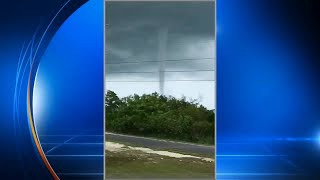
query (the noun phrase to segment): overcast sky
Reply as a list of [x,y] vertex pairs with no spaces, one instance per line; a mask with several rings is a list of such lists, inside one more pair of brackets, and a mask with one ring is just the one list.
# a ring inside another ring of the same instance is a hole
[[[210,109],[215,109],[215,36],[215,21],[214,2],[106,2],[106,64],[105,68],[106,72],[106,90],[110,90],[114,91],[121,97],[131,95],[135,93],[140,95],[146,93],[159,92],[159,45],[160,41],[165,44],[164,62],[164,68],[161,70],[165,71],[164,94],[179,97],[185,96],[186,98],[199,99],[200,103]],[[159,31],[167,28],[167,40],[159,40]],[[122,81],[137,81],[135,82],[120,82]]]

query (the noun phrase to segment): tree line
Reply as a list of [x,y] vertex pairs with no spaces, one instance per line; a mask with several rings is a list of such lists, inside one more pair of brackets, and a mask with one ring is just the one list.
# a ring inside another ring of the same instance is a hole
[[209,110],[197,102],[197,100],[188,100],[184,97],[180,98],[176,98],[171,96],[166,96],[156,93],[148,94],[144,94],[140,96],[136,94],[122,98],[119,98],[115,92],[108,90],[106,96],[106,131],[113,132],[161,138],[190,142],[206,144],[214,144],[215,114],[213,110]]

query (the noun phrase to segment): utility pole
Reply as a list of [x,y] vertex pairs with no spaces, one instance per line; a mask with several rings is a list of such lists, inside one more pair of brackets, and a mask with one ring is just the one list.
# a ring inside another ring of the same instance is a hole
[[166,27],[162,27],[159,29],[158,40],[158,52],[159,70],[159,86],[160,94],[163,95],[164,95],[164,88],[165,76],[164,72],[165,68],[165,63],[167,47],[167,40],[168,28]]

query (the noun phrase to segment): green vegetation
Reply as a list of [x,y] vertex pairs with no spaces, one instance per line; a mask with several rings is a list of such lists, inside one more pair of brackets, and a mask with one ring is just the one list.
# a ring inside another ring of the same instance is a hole
[[107,131],[128,134],[170,139],[175,140],[198,143],[209,144],[214,144],[214,127],[215,115],[213,110],[209,110],[200,104],[195,100],[187,101],[185,97],[178,99],[170,96],[168,97],[155,93],[149,94],[145,94],[141,96],[137,95],[129,96],[124,98],[120,98],[112,91],[108,91],[106,95],[106,127]]
[[107,178],[136,178],[140,179],[149,178],[183,178],[181,179],[190,178],[208,178],[212,179],[214,176],[214,163],[204,161],[185,158],[181,159],[154,155],[142,153],[138,151],[122,152],[116,152],[116,153],[107,151],[106,154],[106,174]]

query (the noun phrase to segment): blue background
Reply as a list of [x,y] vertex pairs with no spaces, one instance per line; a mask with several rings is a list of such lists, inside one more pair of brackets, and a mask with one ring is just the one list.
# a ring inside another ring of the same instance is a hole
[[315,179],[319,177],[320,163],[320,126],[319,91],[320,83],[319,45],[319,2],[310,0],[306,1],[278,0],[226,0],[217,2],[217,179]]
[[104,108],[103,31],[103,1],[97,0],[86,1],[82,0],[60,1],[39,1],[33,0],[19,2],[1,1],[0,12],[0,77],[1,83],[0,104],[1,134],[0,138],[2,144],[0,150],[1,157],[0,166],[1,179],[52,179],[50,174],[39,155],[32,137],[27,108],[27,97],[28,83],[31,84],[32,113],[36,131],[43,150],[49,162],[54,170],[61,179],[103,179],[103,147],[104,121],[103,114]]

